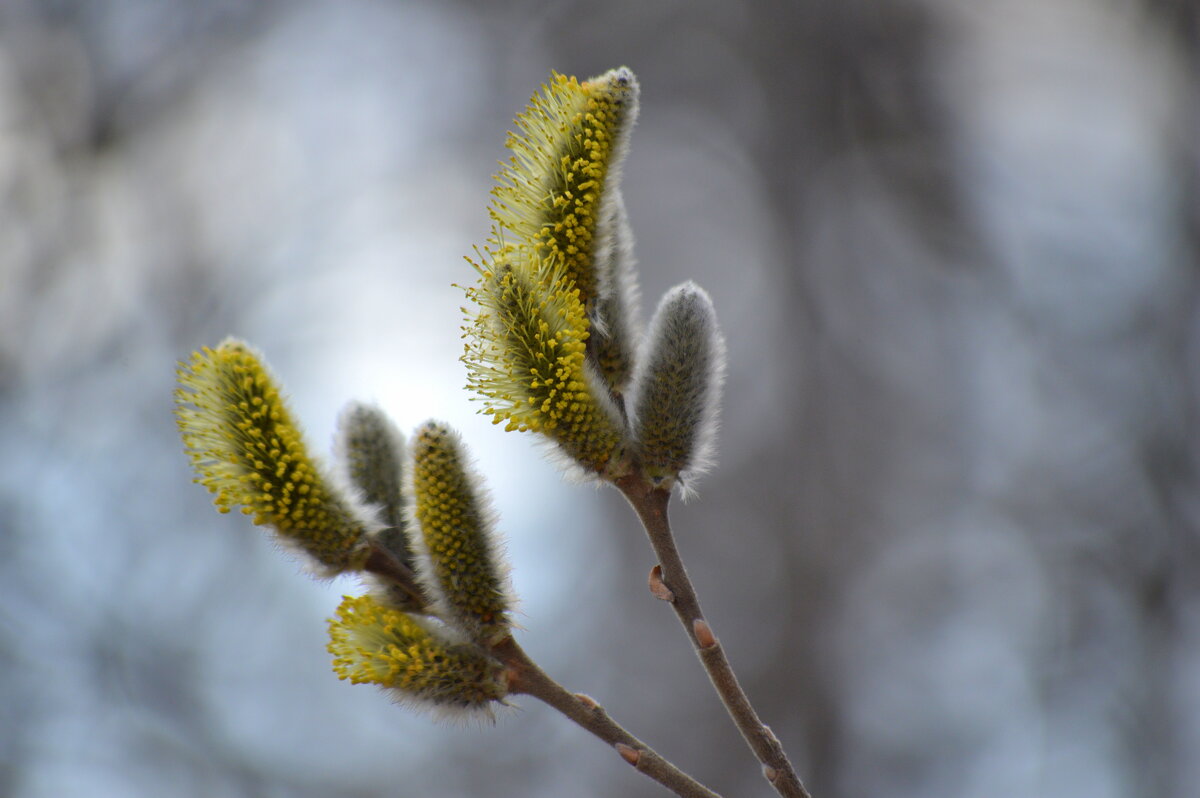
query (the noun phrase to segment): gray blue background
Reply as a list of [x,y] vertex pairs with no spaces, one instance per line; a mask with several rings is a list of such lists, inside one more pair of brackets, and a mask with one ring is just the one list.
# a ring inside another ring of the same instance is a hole
[[352,398],[378,401],[405,431],[434,416],[461,429],[492,489],[521,599],[522,644],[569,687],[593,695],[630,729],[728,797],[769,794],[750,755],[724,718],[672,614],[644,588],[652,559],[632,515],[614,492],[564,483],[531,438],[490,426],[462,387],[460,289],[474,274],[462,258],[487,235],[487,196],[512,118],[553,69],[583,78],[624,63],[640,76],[643,104],[624,179],[647,312],[666,288],[692,278],[711,292],[729,343],[719,465],[675,516],[679,541],[712,621],[750,693],[818,798],[1188,798],[1200,780],[1200,588],[1197,531],[1197,10],[1188,2],[845,0],[841,2],[151,2],[147,0],[0,1],[0,794],[17,798],[201,797],[658,796],[664,793],[563,718],[526,699],[492,726],[434,724],[330,673],[323,621],[355,582],[313,583],[241,516],[219,516],[191,477],[170,413],[174,362],[233,333],[265,351],[317,449],[327,451],[337,411]]

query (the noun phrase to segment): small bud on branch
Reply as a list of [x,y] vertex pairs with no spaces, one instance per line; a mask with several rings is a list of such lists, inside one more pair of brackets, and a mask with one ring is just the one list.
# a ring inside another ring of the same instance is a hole
[[636,768],[639,763],[642,754],[637,749],[622,743],[617,743],[615,747],[620,756],[629,764]]
[[693,622],[693,629],[698,646],[702,649],[709,649],[717,646],[717,640],[709,624],[704,619],[698,619]]
[[649,575],[648,582],[649,588],[651,593],[654,597],[664,601],[670,602],[674,600],[674,594],[666,585],[662,579],[662,565],[655,565],[651,570]]

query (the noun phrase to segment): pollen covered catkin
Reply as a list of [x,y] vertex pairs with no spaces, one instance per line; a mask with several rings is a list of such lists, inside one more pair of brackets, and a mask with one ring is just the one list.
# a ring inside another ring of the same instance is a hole
[[557,444],[562,452],[587,472],[603,473],[624,442],[620,415],[585,351],[590,332],[580,296],[556,262],[541,261],[525,249],[509,254],[513,258],[482,274],[480,283],[467,292],[481,310],[467,330],[463,360],[468,367],[468,386],[483,395],[486,413],[497,423],[506,422],[506,429],[539,432]]
[[608,249],[616,227],[625,221],[613,205],[629,132],[637,115],[639,88],[632,71],[621,67],[584,82],[556,73],[516,119],[517,132],[510,135],[506,143],[513,155],[496,178],[491,214],[496,226],[489,241],[489,250],[499,257],[511,242],[532,247],[539,258],[561,261],[568,280],[580,291],[580,300],[590,309],[605,280],[596,273],[596,249]]
[[620,167],[638,107],[638,84],[631,70],[620,68],[583,82],[555,73],[516,121],[517,129],[506,142],[513,155],[497,176],[489,212],[494,224],[486,244],[473,262],[480,279],[465,293],[477,310],[464,328],[467,341],[463,358],[469,373],[468,386],[483,395],[486,412],[511,429],[537,431],[555,441],[568,459],[588,473],[606,476],[625,438],[621,405],[633,367],[637,291],[630,234],[619,189]]
[[650,326],[650,333],[640,360],[631,395],[633,437],[646,475],[659,485],[678,480],[685,490],[690,489],[690,480],[710,466],[715,446],[721,388],[724,374],[724,342],[718,327],[714,308],[707,293],[689,281],[669,291],[660,302]]
[[319,462],[310,455],[301,432],[261,356],[244,342],[229,338],[214,349],[204,348],[178,369],[178,387],[175,393],[176,417],[184,444],[199,482],[216,495],[215,504],[224,513],[237,506],[257,524],[272,528],[282,540],[315,559],[319,573],[327,575],[360,568],[367,557],[366,533],[376,525],[362,507],[334,485]]
[[329,619],[329,652],[334,656],[333,668],[338,677],[355,684],[368,683],[395,690],[400,699],[441,709],[460,710],[485,710],[508,694],[503,666],[473,645],[450,642],[435,632],[436,626],[421,623],[402,611],[382,603],[369,595],[344,598],[334,618]]
[[508,578],[492,529],[493,515],[478,479],[469,469],[465,452],[458,435],[443,424],[429,421],[416,430],[412,443],[412,475],[415,527],[420,529],[424,557],[419,576],[444,620],[461,630],[471,640],[486,644],[494,643],[508,634],[510,628]]

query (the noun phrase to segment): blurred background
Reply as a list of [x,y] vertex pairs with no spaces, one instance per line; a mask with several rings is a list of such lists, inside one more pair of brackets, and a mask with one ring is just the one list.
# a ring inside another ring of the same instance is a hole
[[1188,0],[955,2],[951,0],[509,2],[0,0],[0,794],[14,798],[140,796],[660,796],[663,792],[565,719],[526,699],[492,726],[443,726],[332,676],[323,623],[354,580],[315,584],[241,516],[219,516],[191,477],[171,416],[175,361],[232,333],[265,351],[317,448],[327,450],[338,410],[351,399],[377,400],[406,431],[433,415],[460,427],[490,482],[511,556],[527,650],[568,687],[596,696],[621,723],[727,797],[771,794],[710,692],[673,614],[644,588],[652,558],[632,515],[615,492],[565,484],[528,436],[504,433],[476,415],[458,359],[465,254],[486,237],[488,192],[511,120],[553,69],[583,78],[625,63],[639,74],[644,94],[623,184],[637,243],[646,312],[669,286],[693,278],[713,294],[731,354],[719,466],[674,513],[679,541],[710,616],[750,694],[818,798],[1187,797],[1200,791],[1200,494],[1196,480],[1197,316],[1198,8]]

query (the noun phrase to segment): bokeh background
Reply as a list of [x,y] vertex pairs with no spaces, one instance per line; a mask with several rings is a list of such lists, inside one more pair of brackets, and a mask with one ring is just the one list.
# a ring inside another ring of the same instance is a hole
[[624,176],[647,310],[670,285],[694,278],[712,293],[729,343],[720,465],[674,513],[681,545],[714,624],[751,694],[818,798],[1188,797],[1200,790],[1200,581],[1197,535],[1197,317],[1198,11],[1189,0],[957,0],[496,2],[0,0],[0,795],[19,797],[657,796],[664,793],[566,720],[527,699],[493,726],[442,726],[332,677],[323,622],[353,580],[315,584],[241,517],[219,517],[190,476],[171,417],[174,362],[233,333],[262,348],[285,383],[315,445],[326,449],[339,409],[352,398],[378,401],[405,430],[434,415],[460,427],[488,477],[509,543],[527,649],[567,686],[596,696],[630,729],[728,797],[769,794],[750,755],[724,718],[672,614],[645,591],[652,556],[616,492],[564,483],[530,438],[489,426],[461,387],[459,288],[473,276],[462,257],[486,236],[488,191],[512,118],[553,69],[585,77],[625,63],[641,76],[643,107]]

